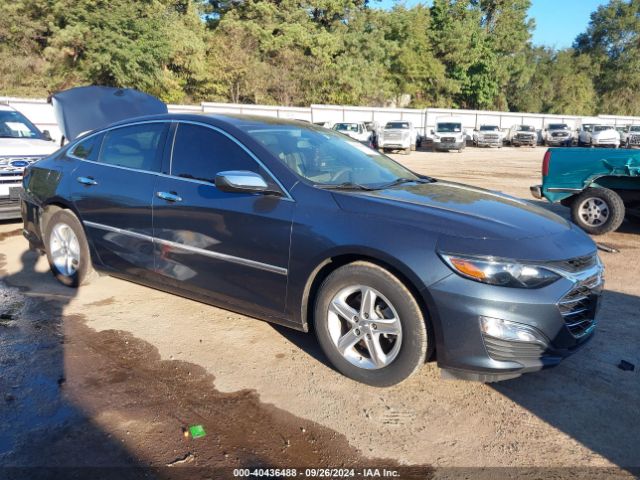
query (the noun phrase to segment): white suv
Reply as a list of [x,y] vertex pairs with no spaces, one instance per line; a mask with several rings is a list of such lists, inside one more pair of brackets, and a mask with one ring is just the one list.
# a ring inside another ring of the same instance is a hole
[[22,180],[22,173],[25,167],[37,160],[54,152],[58,147],[52,140],[47,131],[42,132],[23,115],[8,105],[0,105],[0,219],[20,218],[20,196]]

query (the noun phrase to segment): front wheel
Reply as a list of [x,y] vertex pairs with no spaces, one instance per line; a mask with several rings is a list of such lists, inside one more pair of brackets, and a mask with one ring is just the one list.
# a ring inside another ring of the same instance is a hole
[[625,217],[625,206],[621,197],[614,191],[604,188],[589,188],[585,190],[574,199],[571,206],[572,221],[588,233],[595,235],[599,235],[614,231],[618,229],[622,223]]
[[359,261],[341,267],[328,276],[320,288],[314,311],[314,323],[316,335],[325,354],[338,371],[357,381],[379,387],[384,387],[396,384],[415,374],[424,362],[432,340],[423,313],[412,294],[400,280],[385,269],[369,262]]
[[93,269],[88,244],[81,224],[77,217],[69,210],[58,210],[46,219],[46,224],[44,237],[47,257],[53,275],[63,284],[70,287],[77,287],[88,282],[93,274]]

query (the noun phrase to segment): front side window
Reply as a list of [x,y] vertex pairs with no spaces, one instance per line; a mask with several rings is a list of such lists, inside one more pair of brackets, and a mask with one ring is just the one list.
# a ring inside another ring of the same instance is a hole
[[246,133],[261,144],[291,170],[298,175],[317,185],[330,185],[353,184],[372,188],[401,179],[418,180],[416,175],[391,159],[359,143],[333,131],[311,127],[285,124],[281,125],[248,125],[244,128]]
[[161,168],[161,156],[165,138],[169,123],[149,123],[123,127],[108,131],[105,135],[99,159],[100,163],[148,171],[159,172]]
[[0,138],[14,138],[41,139],[43,138],[41,132],[23,115],[17,111],[9,110],[0,110]]
[[237,170],[244,170],[262,173],[258,164],[235,142],[223,134],[204,126],[180,123],[178,127],[175,136],[171,166],[171,174],[179,177],[209,182],[213,183],[217,174],[224,171]]

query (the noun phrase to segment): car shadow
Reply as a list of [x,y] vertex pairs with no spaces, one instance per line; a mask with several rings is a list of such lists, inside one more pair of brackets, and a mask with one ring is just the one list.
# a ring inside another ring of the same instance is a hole
[[8,259],[0,254],[0,367],[2,371],[0,378],[1,405],[0,412],[0,477],[11,479],[59,479],[80,478],[120,479],[163,478],[153,474],[124,447],[100,427],[66,396],[64,309],[76,294],[76,290],[57,284],[50,273],[37,272],[35,266],[39,256],[36,252],[26,251],[21,255],[22,270],[7,276],[3,269]]
[[[599,324],[593,339],[579,352],[565,360],[557,367],[491,385],[495,390],[608,461],[636,475],[640,475],[640,450],[637,445],[640,426],[640,332],[635,319],[640,308],[640,297],[617,292],[606,291],[603,297],[603,306],[599,315]],[[634,371],[623,370],[617,366],[623,360],[636,366]]]

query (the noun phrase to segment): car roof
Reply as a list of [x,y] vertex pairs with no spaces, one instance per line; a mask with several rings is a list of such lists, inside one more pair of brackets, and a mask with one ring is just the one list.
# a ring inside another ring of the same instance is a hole
[[0,103],[0,110],[5,111],[16,111],[16,109],[7,104],[3,103]]
[[[224,114],[201,112],[196,112],[192,113],[172,113],[137,117],[124,120],[114,123],[108,127],[124,125],[138,122],[160,120],[183,121],[192,121],[215,124],[224,124],[239,127],[249,127],[253,126],[258,127],[262,126],[265,127],[277,125],[284,125],[312,127],[315,124],[293,119],[286,119],[264,116],[241,114]],[[359,123],[357,122],[345,122],[348,123]]]

